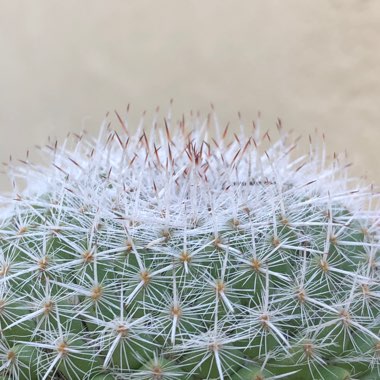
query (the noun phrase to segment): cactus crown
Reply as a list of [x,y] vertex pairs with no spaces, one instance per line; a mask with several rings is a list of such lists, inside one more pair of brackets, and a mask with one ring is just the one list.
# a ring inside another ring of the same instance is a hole
[[[380,234],[378,209],[367,205],[377,199],[370,187],[361,187],[347,177],[345,166],[336,159],[328,165],[323,148],[311,148],[309,154],[293,160],[290,155],[295,146],[278,123],[279,139],[275,143],[254,124],[251,133],[229,134],[227,129],[210,136],[211,117],[204,122],[196,117],[172,126],[169,116],[163,128],[153,127],[148,134],[140,127],[133,135],[122,120],[119,132],[104,124],[97,141],[78,134],[61,146],[53,143],[40,149],[51,163],[42,167],[23,160],[21,165],[9,165],[8,172],[15,186],[12,198],[5,198],[0,230],[0,378],[5,379],[278,379],[375,379],[380,377],[380,281],[379,270]],[[16,188],[17,177],[26,182],[24,191]]]

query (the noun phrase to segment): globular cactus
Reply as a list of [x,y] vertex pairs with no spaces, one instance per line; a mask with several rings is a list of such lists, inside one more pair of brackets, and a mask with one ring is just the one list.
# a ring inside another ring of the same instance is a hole
[[119,132],[104,124],[97,140],[75,134],[60,147],[53,142],[41,149],[48,164],[33,164],[27,159],[16,165],[8,163],[8,173],[15,188],[11,197],[4,197],[0,229],[0,379],[86,379],[90,380],[149,379],[163,380],[202,379],[261,380],[265,379],[316,380],[380,379],[380,218],[376,192],[347,177],[345,163],[325,157],[324,149],[311,146],[309,154],[295,159],[291,158],[295,146],[278,123],[279,139],[275,143],[255,125],[237,134],[219,130],[211,117],[204,121],[193,115],[189,121],[182,120],[173,126],[170,117],[145,132],[141,125],[131,134],[122,118]]

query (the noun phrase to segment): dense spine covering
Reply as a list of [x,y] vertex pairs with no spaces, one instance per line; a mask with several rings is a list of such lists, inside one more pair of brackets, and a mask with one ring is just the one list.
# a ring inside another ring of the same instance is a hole
[[[7,169],[15,187],[12,196],[4,199],[0,230],[0,379],[86,379],[91,380],[140,379],[172,380],[181,379],[304,379],[339,380],[380,378],[380,217],[376,194],[371,187],[364,187],[347,177],[346,168],[336,158],[328,165],[324,150],[311,147],[309,154],[296,159],[290,158],[294,145],[278,124],[280,139],[275,143],[254,124],[251,131],[229,135],[227,129],[221,133],[212,117],[203,121],[194,116],[171,126],[170,116],[164,120],[165,128],[155,125],[146,133],[141,126],[132,134],[122,120],[119,133],[105,123],[96,141],[80,134],[61,146],[51,144],[41,149],[51,164],[43,166],[24,161]],[[16,189],[17,178],[27,183],[23,191]]]

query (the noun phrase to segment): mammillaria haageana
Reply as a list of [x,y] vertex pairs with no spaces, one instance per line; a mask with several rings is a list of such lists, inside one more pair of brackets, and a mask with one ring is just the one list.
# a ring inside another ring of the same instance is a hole
[[[0,379],[86,379],[91,380],[140,379],[172,380],[179,379],[321,379],[325,380],[380,379],[380,234],[378,197],[372,189],[349,177],[339,159],[327,160],[323,144],[319,149],[310,144],[310,153],[295,159],[291,158],[294,145],[278,123],[279,138],[276,143],[255,124],[237,133],[219,130],[215,121],[192,116],[175,124],[168,118],[144,132],[141,124],[133,134],[123,120],[117,131],[104,124],[96,141],[85,135],[74,135],[61,146],[53,143],[40,149],[49,163],[39,165],[26,161],[8,165],[8,173],[14,185],[12,197],[4,197],[0,229]],[[17,187],[19,177],[24,182],[23,191]]]

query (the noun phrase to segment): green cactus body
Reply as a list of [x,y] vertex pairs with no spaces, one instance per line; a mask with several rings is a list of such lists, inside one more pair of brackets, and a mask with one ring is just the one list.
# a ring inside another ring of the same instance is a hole
[[[123,126],[122,133],[103,125],[98,140],[77,136],[60,147],[55,144],[41,148],[51,165],[39,166],[26,161],[21,165],[9,164],[8,171],[15,190],[10,196],[2,198],[3,209],[0,221],[0,378],[10,380],[112,380],[127,379],[182,380],[212,379],[231,380],[309,379],[314,380],[380,379],[380,216],[376,195],[371,188],[356,186],[346,175],[345,167],[336,160],[327,166],[324,150],[311,149],[309,155],[294,160],[289,157],[293,147],[280,127],[280,139],[263,152],[270,135],[261,136],[257,126],[250,135],[236,134],[230,139],[216,127],[216,139],[209,138],[210,127],[195,118],[172,127],[168,118],[164,130],[154,126],[148,133],[139,128],[134,135]],[[26,183],[24,191],[17,188],[18,178]]]

